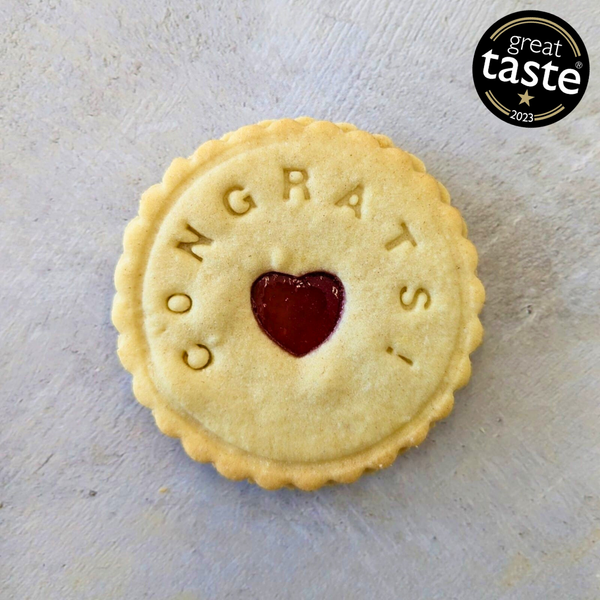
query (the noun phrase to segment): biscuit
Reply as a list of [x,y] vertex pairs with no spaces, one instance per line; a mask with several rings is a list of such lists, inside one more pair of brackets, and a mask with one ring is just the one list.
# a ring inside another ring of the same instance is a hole
[[389,138],[361,131],[350,125],[301,118],[261,122],[205,143],[189,159],[175,159],[161,181],[143,194],[138,215],[126,228],[123,253],[116,270],[113,321],[119,332],[118,353],[125,368],[132,373],[135,397],[152,411],[158,426],[165,434],[180,438],[187,453],[195,460],[213,463],[220,473],[233,480],[248,479],[269,490],[288,485],[311,491],[329,483],[351,483],[364,472],[388,467],[401,451],[421,443],[433,423],[451,413],[454,390],[466,384],[470,376],[469,354],[481,343],[482,328],[478,318],[485,292],[475,273],[478,255],[466,235],[466,226],[445,188],[426,172],[422,161],[393,145]]

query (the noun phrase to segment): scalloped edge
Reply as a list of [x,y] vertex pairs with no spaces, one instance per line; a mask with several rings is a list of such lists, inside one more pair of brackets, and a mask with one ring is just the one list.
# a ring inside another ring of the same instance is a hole
[[462,237],[455,258],[467,266],[470,279],[461,289],[464,293],[464,323],[462,339],[451,360],[444,380],[428,402],[409,423],[368,449],[340,459],[313,463],[289,463],[254,456],[221,440],[188,415],[175,411],[159,395],[148,372],[147,363],[139,348],[146,345],[143,329],[135,323],[142,317],[137,298],[141,282],[131,273],[139,273],[140,263],[146,262],[139,248],[144,245],[147,232],[172,192],[180,185],[201,165],[216,158],[230,148],[274,133],[284,135],[310,128],[318,128],[334,135],[343,134],[358,138],[362,143],[397,153],[399,158],[418,172],[426,174],[425,166],[417,157],[396,147],[388,136],[365,132],[350,124],[315,120],[307,116],[294,119],[270,120],[247,126],[226,134],[219,140],[210,140],[203,144],[188,158],[175,158],[166,171],[161,182],[149,188],[142,196],[138,215],[127,225],[124,236],[124,250],[115,270],[116,295],[113,302],[112,321],[119,333],[118,354],[123,365],[133,376],[133,392],[139,402],[152,410],[158,428],[167,436],[179,438],[187,454],[196,461],[213,464],[219,473],[232,480],[248,480],[268,490],[284,487],[294,487],[309,491],[334,483],[350,483],[357,480],[363,473],[376,471],[390,466],[399,454],[421,443],[435,423],[449,415],[453,407],[455,391],[467,384],[471,373],[470,355],[482,342],[483,330],[479,317],[485,298],[483,285],[476,275],[477,253],[472,243],[467,239],[467,227],[458,210],[450,205],[450,195],[442,184],[436,181],[447,218],[455,232]]

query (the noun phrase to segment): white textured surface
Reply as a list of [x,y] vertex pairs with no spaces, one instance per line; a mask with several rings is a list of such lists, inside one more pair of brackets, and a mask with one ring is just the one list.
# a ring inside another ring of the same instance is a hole
[[[479,0],[404,2],[161,2],[157,0],[74,2],[4,0],[1,8],[2,122],[0,180],[1,373],[0,478],[0,598],[25,599],[373,598],[594,600],[600,596],[600,334],[600,186],[599,117],[600,11],[597,0],[487,3]],[[190,154],[201,141],[263,118],[304,115],[352,122],[365,129],[386,134],[425,161],[430,171],[448,187],[480,252],[480,275],[489,293],[484,315],[486,342],[474,356],[474,378],[458,395],[454,413],[427,440],[388,470],[347,487],[328,488],[313,494],[284,490],[271,494],[246,483],[233,483],[187,458],[178,443],[158,433],[149,412],[133,401],[129,378],[115,356],[116,334],[110,323],[112,276],[125,224],[136,213],[139,193],[159,179],[173,156]],[[471,57],[479,37],[499,16],[525,8],[542,8],[568,20],[582,35],[593,63],[589,89],[579,107],[560,123],[538,130],[517,129],[496,119],[480,104],[471,82]]]

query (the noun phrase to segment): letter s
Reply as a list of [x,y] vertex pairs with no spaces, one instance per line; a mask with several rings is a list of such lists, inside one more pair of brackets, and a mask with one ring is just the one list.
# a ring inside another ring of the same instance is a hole
[[539,70],[539,63],[532,61],[527,61],[524,66],[525,72],[531,79],[521,78],[521,83],[526,86],[531,87],[535,86],[538,82],[538,76],[532,71],[533,67]]
[[407,291],[408,293],[408,289],[406,286],[401,289],[400,294],[400,302],[402,307],[406,310],[413,310],[416,306],[419,301],[420,296],[423,295],[425,298],[423,305],[423,309],[428,309],[431,302],[431,297],[428,291],[423,288],[418,288],[414,293],[411,298],[403,299]]

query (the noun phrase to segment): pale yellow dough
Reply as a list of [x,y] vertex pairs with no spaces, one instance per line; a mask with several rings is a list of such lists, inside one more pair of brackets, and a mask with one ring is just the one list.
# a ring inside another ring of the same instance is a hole
[[[213,462],[221,473],[233,479],[248,478],[269,489],[287,485],[313,490],[328,482],[352,482],[365,471],[389,466],[399,452],[422,441],[432,423],[451,412],[454,390],[468,382],[470,372],[469,353],[481,342],[482,330],[478,317],[485,293],[475,274],[477,256],[459,212],[451,206],[448,193],[413,156],[393,146],[389,139],[357,130],[352,126],[302,118],[259,123],[202,145],[190,159],[175,159],[161,182],[143,194],[139,215],[127,227],[123,254],[117,269],[113,320],[119,332],[119,357],[134,377],[134,392],[139,401],[152,409],[159,427],[167,434],[180,437],[188,454],[196,460]],[[347,298],[342,317],[331,338],[302,359],[292,356],[271,341],[259,327],[251,310],[250,289],[255,279],[269,270],[298,276],[315,271],[330,271],[342,280]]]

